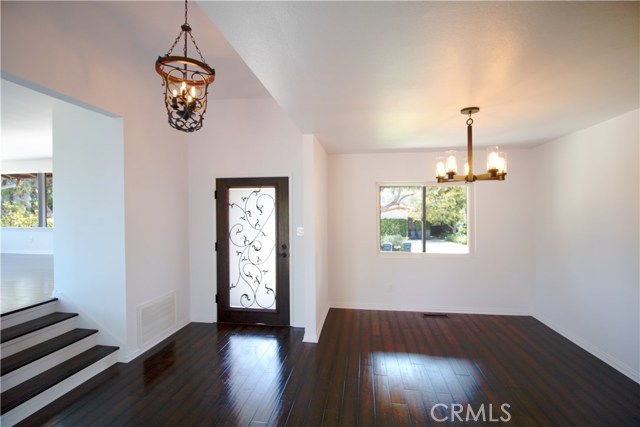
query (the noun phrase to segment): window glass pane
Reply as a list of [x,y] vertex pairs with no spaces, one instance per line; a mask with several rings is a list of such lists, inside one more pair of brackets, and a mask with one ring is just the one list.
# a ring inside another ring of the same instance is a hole
[[4,227],[38,227],[38,204],[37,181],[36,176],[30,177],[22,175],[15,176],[7,175],[2,175],[2,181],[1,200],[2,204],[1,219],[1,225]]
[[426,253],[469,253],[468,244],[467,195],[467,185],[457,186],[426,186]]
[[416,186],[407,187],[395,186],[385,186],[380,188],[379,198],[380,202],[380,234],[379,238],[380,252],[422,252],[422,187]]
[[47,174],[46,179],[46,205],[47,210],[46,217],[46,227],[53,227],[54,223],[53,214],[53,178],[51,174]]

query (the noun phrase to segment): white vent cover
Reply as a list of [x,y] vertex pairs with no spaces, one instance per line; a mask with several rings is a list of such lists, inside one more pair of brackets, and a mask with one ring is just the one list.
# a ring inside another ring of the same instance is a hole
[[144,304],[137,306],[138,318],[138,342],[140,347],[143,348],[163,333],[175,328],[177,324],[176,305],[176,294],[175,291],[171,293]]

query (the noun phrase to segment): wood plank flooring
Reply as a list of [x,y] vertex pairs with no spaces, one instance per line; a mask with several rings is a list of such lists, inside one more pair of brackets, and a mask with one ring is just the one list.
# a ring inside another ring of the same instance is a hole
[[319,344],[302,343],[302,329],[192,323],[130,364],[117,364],[21,423],[25,426],[355,426],[640,426],[640,386],[531,317],[451,314],[448,318],[426,318],[419,313],[330,309]]
[[54,285],[53,262],[53,255],[11,254],[0,254],[0,313],[4,314],[50,299]]

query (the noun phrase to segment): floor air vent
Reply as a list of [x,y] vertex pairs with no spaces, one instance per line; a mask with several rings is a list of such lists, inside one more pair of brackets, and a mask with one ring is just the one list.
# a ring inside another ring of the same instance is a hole
[[145,304],[138,306],[139,347],[143,347],[158,337],[164,332],[166,332],[176,327],[177,322],[176,307],[176,294],[173,292],[169,294]]
[[449,317],[448,314],[444,313],[423,313],[423,317],[426,318],[447,318]]

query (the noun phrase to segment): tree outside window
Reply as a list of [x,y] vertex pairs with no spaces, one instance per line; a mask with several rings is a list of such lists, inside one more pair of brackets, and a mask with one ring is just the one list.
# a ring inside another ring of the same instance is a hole
[[[39,179],[38,173],[23,173],[19,174],[2,174],[1,206],[1,227],[53,227],[53,178],[51,173],[43,173]],[[46,212],[42,219],[39,216],[40,208],[40,196],[42,191],[45,195],[43,208]]]
[[468,189],[467,185],[428,185],[426,186],[380,186],[379,190],[380,212],[380,225],[379,244],[381,252],[440,253],[468,253],[468,215],[467,211]]

